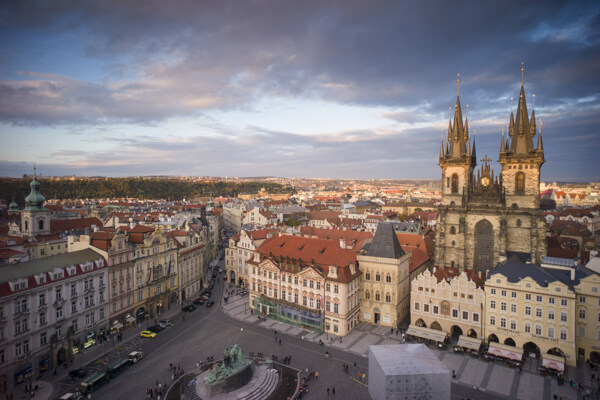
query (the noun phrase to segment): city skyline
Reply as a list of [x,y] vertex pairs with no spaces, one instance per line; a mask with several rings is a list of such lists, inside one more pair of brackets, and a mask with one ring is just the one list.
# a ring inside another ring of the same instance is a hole
[[536,117],[542,120],[546,162],[541,173],[541,181],[591,181],[600,179],[599,142],[600,5],[592,1],[468,4],[370,3],[316,2],[197,3],[190,1],[168,3],[100,2],[46,4],[35,1],[2,5],[0,36],[5,56],[0,62],[0,129],[4,143],[0,152],[0,176],[19,176],[32,171],[33,162],[44,175],[113,176],[162,175],[315,177],[349,179],[439,179],[438,157],[441,131],[445,136],[449,114],[456,101],[458,72],[463,116],[468,103],[469,127],[476,132],[477,154],[497,160],[502,129],[508,126],[512,96],[515,110],[521,83],[521,62],[525,62],[524,85],[529,111],[535,98]]

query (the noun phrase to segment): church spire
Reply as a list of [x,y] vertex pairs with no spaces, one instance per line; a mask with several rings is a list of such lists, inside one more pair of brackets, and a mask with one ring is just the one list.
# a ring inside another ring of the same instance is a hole
[[539,153],[543,153],[544,149],[543,151],[542,131],[542,123],[540,118],[540,125],[538,138],[537,151]]
[[443,143],[444,145],[443,134],[443,128],[441,131],[441,142],[440,153],[439,157],[442,158],[444,157],[444,148]]
[[32,180],[30,183],[31,192],[25,199],[26,204],[25,211],[35,211],[46,210],[43,206],[46,199],[39,191],[40,183],[37,179],[36,168],[34,164],[34,175]]
[[511,137],[512,137],[511,150],[512,154],[528,154],[534,150],[532,138],[536,131],[532,131],[528,114],[525,93],[523,83],[523,78],[524,68],[522,63],[521,73],[522,71],[522,87],[521,85],[516,116],[513,126],[513,118],[511,111],[511,124],[513,127]]
[[504,135],[504,125],[502,128],[502,132],[501,145],[500,152],[503,153],[505,152]]
[[475,133],[476,131],[474,129],[473,136],[473,142],[471,155],[473,160],[476,162],[477,157],[476,155],[475,138]]

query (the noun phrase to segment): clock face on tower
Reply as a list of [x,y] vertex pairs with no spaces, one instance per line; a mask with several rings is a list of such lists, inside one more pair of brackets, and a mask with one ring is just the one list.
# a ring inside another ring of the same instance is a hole
[[490,182],[490,178],[486,176],[481,178],[481,184],[484,186],[488,186]]

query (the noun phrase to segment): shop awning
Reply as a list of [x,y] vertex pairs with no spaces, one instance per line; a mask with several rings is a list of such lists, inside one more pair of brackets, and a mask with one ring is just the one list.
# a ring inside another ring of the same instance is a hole
[[489,346],[488,353],[497,356],[506,358],[517,361],[521,361],[523,354],[523,349],[518,347],[514,347],[497,343],[492,342]]
[[428,328],[420,327],[411,324],[407,330],[406,334],[438,342],[443,342],[447,336],[446,332],[441,331]]
[[134,323],[136,321],[134,317],[128,316],[125,321],[128,323]]
[[118,323],[113,324],[112,329],[121,329],[125,326],[121,323],[117,322]]
[[480,349],[481,343],[481,339],[473,338],[468,336],[460,335],[457,344],[459,346],[471,349],[478,351]]
[[564,368],[565,358],[560,356],[557,356],[549,354],[546,354],[542,355],[542,367],[547,368],[549,368],[557,371],[564,372]]

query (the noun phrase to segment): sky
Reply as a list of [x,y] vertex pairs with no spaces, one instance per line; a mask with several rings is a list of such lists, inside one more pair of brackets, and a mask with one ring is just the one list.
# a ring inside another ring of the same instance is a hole
[[0,8],[0,176],[19,176],[32,172],[34,163],[41,175],[114,176],[164,175],[213,176],[263,176],[371,179],[440,179],[438,160],[441,133],[448,128],[448,113],[456,102],[458,73],[463,117],[468,103],[469,128],[476,134],[477,156],[498,159],[502,130],[508,125],[512,98],[518,99],[524,62],[524,86],[529,111],[535,93],[535,114],[542,127],[546,162],[540,175],[543,181],[600,181],[600,2],[596,1],[227,1],[123,1],[23,1],[1,2]]

